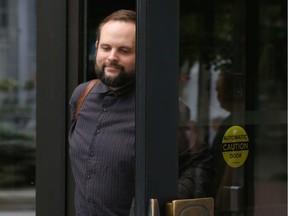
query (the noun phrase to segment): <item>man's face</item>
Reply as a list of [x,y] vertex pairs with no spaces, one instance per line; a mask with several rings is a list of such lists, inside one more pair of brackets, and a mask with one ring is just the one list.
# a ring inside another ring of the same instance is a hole
[[228,111],[231,111],[233,104],[233,87],[231,75],[230,76],[226,74],[226,75],[221,72],[216,83],[217,98],[222,108]]
[[135,24],[130,22],[114,21],[108,21],[102,28],[99,41],[96,42],[96,63],[95,68],[97,77],[103,81],[107,86],[114,88],[118,88],[123,86],[134,80],[135,80],[135,60],[136,52],[135,48],[136,34],[136,29]]

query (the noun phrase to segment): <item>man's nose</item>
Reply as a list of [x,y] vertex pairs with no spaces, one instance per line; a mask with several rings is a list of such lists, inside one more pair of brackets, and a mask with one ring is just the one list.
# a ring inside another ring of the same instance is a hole
[[111,51],[108,57],[108,61],[111,62],[119,60],[118,59],[118,57],[115,51]]

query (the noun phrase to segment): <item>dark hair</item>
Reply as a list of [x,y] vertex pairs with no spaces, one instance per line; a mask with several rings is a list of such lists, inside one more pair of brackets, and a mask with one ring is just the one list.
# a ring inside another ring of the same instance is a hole
[[112,21],[116,21],[131,22],[135,24],[136,24],[136,15],[135,11],[123,9],[116,11],[109,15],[105,18],[103,20],[99,25],[97,30],[96,33],[96,40],[98,40],[99,41],[102,28],[107,22]]

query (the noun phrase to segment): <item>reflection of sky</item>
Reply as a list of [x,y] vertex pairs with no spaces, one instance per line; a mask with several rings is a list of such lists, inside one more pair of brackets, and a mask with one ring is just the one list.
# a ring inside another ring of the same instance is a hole
[[190,109],[191,113],[190,114],[190,120],[197,121],[197,114],[198,106],[197,108],[198,92],[198,83],[199,63],[195,63],[191,68],[188,76],[189,78],[183,87],[182,91],[180,96]]
[[[191,68],[188,76],[189,78],[185,83],[180,94],[181,98],[190,109],[190,120],[192,121],[196,121],[197,123],[198,116],[197,118],[198,110],[198,100],[199,78],[199,63],[195,63]],[[221,108],[219,102],[217,98],[216,85],[216,80],[217,82],[219,72],[211,69],[210,74],[211,81],[210,86],[210,105],[209,110],[210,122],[206,124],[211,124],[209,130],[209,144],[211,144],[214,137],[216,133],[215,128],[212,127],[212,121],[218,119],[223,119],[229,115],[229,112]]]
[[[197,117],[198,109],[197,104],[198,104],[199,74],[199,63],[195,63],[191,68],[188,76],[189,78],[185,84],[182,89],[181,95],[180,96],[183,100],[189,107],[191,111],[190,116],[192,121],[197,121]],[[210,119],[212,119],[220,117],[224,118],[228,116],[229,112],[221,108],[217,98],[217,93],[215,89],[216,87],[216,81],[218,77],[218,72],[214,71],[211,70],[211,82],[210,103]]]

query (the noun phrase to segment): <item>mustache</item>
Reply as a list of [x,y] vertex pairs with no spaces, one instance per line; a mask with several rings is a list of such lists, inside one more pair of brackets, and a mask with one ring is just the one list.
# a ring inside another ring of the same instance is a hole
[[106,67],[113,67],[119,69],[123,69],[125,68],[121,65],[117,63],[113,62],[108,62],[110,63],[104,63],[103,65],[103,69]]

